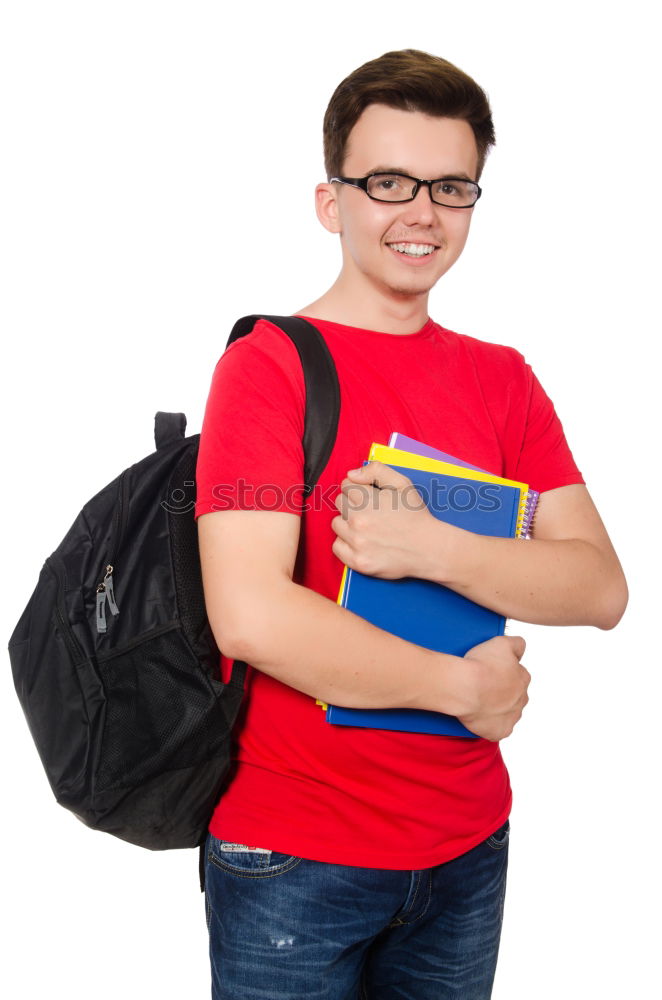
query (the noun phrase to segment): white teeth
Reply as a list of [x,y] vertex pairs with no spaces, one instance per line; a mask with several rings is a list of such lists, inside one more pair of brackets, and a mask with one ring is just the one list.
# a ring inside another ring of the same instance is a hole
[[404,243],[400,243],[396,244],[389,244],[393,249],[401,253],[419,257],[431,254],[436,248],[435,246],[426,244]]

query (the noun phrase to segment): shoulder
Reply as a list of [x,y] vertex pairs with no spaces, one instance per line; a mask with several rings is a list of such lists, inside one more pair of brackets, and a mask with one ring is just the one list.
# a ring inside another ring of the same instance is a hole
[[296,348],[288,335],[275,324],[260,318],[256,323],[252,331],[227,346],[225,351],[220,360],[242,356],[249,354],[255,357],[260,355],[266,359],[271,359],[277,366],[285,368],[293,368],[297,366],[298,357]]
[[504,383],[512,386],[517,385],[523,389],[530,388],[532,377],[531,368],[522,353],[512,346],[491,342],[441,327],[437,324],[438,330],[458,364],[472,369],[481,382],[504,387]]
[[472,358],[481,363],[497,363],[514,367],[523,367],[526,363],[524,357],[518,350],[511,346],[480,339],[473,336],[451,330],[435,324],[441,334],[456,352]]
[[218,360],[213,371],[206,409],[211,421],[218,424],[230,418],[236,424],[237,414],[246,424],[248,415],[286,413],[299,425],[303,426],[303,415],[305,408],[305,388],[302,368],[295,346],[284,331],[260,319],[252,331],[228,346]]
[[217,363],[214,374],[214,380],[237,385],[287,388],[298,398],[303,399],[304,387],[303,371],[296,347],[287,334],[277,326],[265,320],[258,320],[252,331],[227,346]]

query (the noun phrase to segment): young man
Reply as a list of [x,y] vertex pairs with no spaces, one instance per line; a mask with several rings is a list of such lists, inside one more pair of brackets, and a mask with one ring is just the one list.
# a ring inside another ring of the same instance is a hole
[[[511,793],[498,741],[511,733],[526,703],[530,675],[520,662],[525,642],[519,637],[495,637],[458,658],[421,648],[374,627],[335,603],[344,564],[385,579],[412,576],[434,580],[511,619],[548,624],[590,624],[607,629],[618,623],[628,597],[621,567],[573,459],[550,401],[520,353],[450,332],[427,317],[428,292],[462,253],[479,190],[478,181],[494,135],[487,98],[475,82],[445,60],[412,50],[390,53],[358,69],[336,89],[324,119],[327,180],[316,189],[321,224],[340,237],[342,269],[335,283],[319,300],[298,311],[321,330],[338,368],[342,405],[336,446],[320,479],[320,496],[335,491],[336,504],[303,511],[292,504],[293,488],[302,483],[303,378],[296,351],[284,334],[265,322],[223,354],[215,372],[201,437],[197,513],[207,606],[227,671],[234,656],[253,665],[233,777],[212,819],[207,849],[206,894],[214,999],[388,998],[483,1000],[491,995],[503,913]],[[395,429],[495,473],[527,483],[542,493],[532,540],[487,538],[446,525],[416,504],[398,502],[410,480],[377,463],[361,468],[372,440],[385,441]],[[351,707],[412,707],[457,715],[481,740],[330,726],[314,699]]]

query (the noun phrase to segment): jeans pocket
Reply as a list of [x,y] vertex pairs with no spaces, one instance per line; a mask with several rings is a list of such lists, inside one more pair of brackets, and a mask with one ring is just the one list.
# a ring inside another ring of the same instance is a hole
[[207,844],[207,857],[209,862],[225,872],[239,877],[250,878],[273,877],[288,872],[302,861],[300,857],[279,853],[266,848],[239,844],[219,839],[209,833]]
[[510,828],[510,823],[508,819],[506,822],[490,836],[486,840],[485,842],[487,846],[496,851],[501,850],[507,846],[509,840]]

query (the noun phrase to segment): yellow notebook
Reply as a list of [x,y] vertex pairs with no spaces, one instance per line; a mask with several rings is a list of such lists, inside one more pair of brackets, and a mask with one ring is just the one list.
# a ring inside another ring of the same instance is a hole
[[517,521],[516,537],[522,537],[526,521],[530,493],[528,485],[484,472],[446,462],[423,455],[401,450],[373,442],[369,454],[369,461],[379,461],[385,464],[440,473],[459,478],[508,486],[518,489],[520,493],[520,503]]

